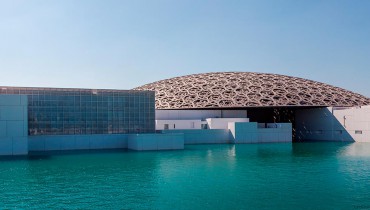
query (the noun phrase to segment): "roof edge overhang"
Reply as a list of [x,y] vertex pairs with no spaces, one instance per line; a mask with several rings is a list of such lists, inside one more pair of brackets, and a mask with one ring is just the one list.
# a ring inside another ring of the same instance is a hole
[[[316,108],[320,108],[331,107],[329,106],[297,106],[291,105],[293,106],[260,106],[236,107],[213,107],[195,108],[156,108],[156,110],[234,110],[253,109],[272,109],[274,108],[279,109],[283,108],[294,109],[299,109]],[[349,108],[354,106],[338,106],[338,107],[342,107]],[[333,106],[333,107],[337,107],[337,106]]]

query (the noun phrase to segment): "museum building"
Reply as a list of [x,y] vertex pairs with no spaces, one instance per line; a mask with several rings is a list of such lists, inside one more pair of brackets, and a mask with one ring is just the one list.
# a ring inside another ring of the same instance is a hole
[[185,144],[244,143],[259,143],[309,141],[349,141],[370,142],[370,99],[359,94],[334,86],[310,80],[282,75],[250,72],[217,72],[213,73],[195,74],[158,81],[129,90],[85,89],[63,88],[33,88],[0,86],[0,155],[26,155],[33,152],[64,150],[107,149],[159,150],[166,149],[183,149]]

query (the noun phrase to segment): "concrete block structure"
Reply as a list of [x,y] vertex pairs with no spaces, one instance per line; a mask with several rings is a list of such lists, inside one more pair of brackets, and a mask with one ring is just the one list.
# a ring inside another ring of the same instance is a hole
[[183,134],[184,136],[184,144],[224,144],[231,143],[228,129],[199,129],[195,130],[191,129],[190,130],[186,129],[178,129],[174,130],[161,130],[161,133],[167,134],[172,133]]
[[231,122],[249,122],[249,118],[207,118],[204,120],[199,119],[187,120],[173,120],[169,119],[165,120],[156,120],[156,130],[162,130],[183,129],[227,129],[228,127],[228,123]]
[[203,121],[199,120],[156,120],[156,130],[163,130],[182,129],[202,129],[203,127],[203,125],[207,125],[207,122]]
[[297,133],[297,138],[302,139],[318,141],[336,141],[359,142],[370,142],[370,106],[365,106],[361,107],[341,108],[328,107],[317,109],[310,109],[296,112],[297,127],[296,125]]
[[47,151],[70,150],[82,150],[89,149],[93,150],[98,149],[122,149],[127,148],[128,142],[128,138],[129,134],[112,134],[108,135],[104,134],[96,134],[92,135],[50,135],[30,136],[28,137],[29,149],[31,151]]
[[233,122],[249,122],[249,118],[208,118],[206,120],[210,129],[227,129],[228,127],[228,123]]
[[128,149],[140,151],[151,150],[175,150],[184,149],[184,134],[178,133],[167,133],[165,134],[142,134],[134,135],[136,134],[129,135],[128,140]]
[[231,136],[231,141],[234,143],[269,143],[288,142],[292,142],[292,125],[289,123],[275,123],[267,124],[265,128],[258,127],[257,123],[230,122],[229,125],[228,123]]

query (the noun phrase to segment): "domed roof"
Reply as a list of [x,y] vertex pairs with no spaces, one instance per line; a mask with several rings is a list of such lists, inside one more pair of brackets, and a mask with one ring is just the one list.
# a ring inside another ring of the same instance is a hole
[[156,94],[156,109],[193,109],[216,108],[229,108],[287,106],[361,106],[370,104],[370,99],[361,95],[336,87],[326,84],[305,79],[275,74],[242,72],[220,72],[216,73],[208,73],[183,76],[159,81],[135,88],[135,90],[153,90]]

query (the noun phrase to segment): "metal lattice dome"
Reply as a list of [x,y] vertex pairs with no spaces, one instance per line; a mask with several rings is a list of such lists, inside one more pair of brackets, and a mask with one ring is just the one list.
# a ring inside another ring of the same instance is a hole
[[159,81],[135,88],[135,90],[151,90],[156,92],[156,109],[193,109],[216,108],[270,107],[299,106],[361,106],[370,104],[370,99],[361,95],[347,90],[311,80],[281,75],[261,73],[239,72],[221,72],[217,73],[208,73],[183,76]]

